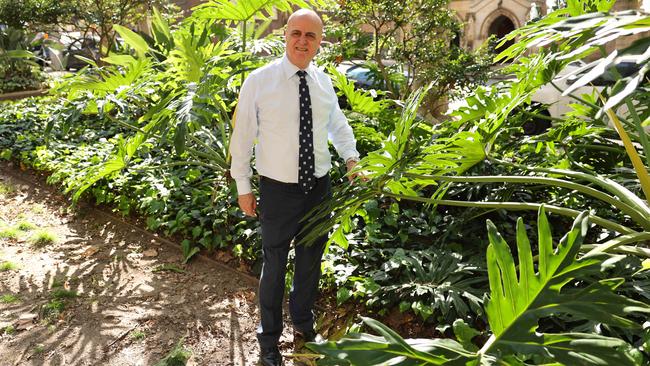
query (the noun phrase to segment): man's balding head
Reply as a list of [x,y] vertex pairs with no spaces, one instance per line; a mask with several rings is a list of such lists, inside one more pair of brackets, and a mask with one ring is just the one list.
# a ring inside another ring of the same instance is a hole
[[322,33],[323,24],[322,20],[318,14],[314,11],[310,9],[307,9],[301,8],[290,15],[287,21],[287,28],[291,23],[293,19],[300,17],[305,17],[310,18],[314,21],[320,24],[321,32]]
[[302,69],[306,68],[314,57],[319,49],[322,38],[323,26],[323,22],[316,12],[308,9],[299,9],[290,16],[287,22],[285,33],[285,43],[287,58],[296,66]]

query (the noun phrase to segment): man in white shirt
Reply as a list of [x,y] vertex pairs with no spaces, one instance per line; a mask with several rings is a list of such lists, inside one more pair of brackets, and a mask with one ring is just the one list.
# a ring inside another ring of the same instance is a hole
[[261,323],[256,333],[260,346],[260,363],[265,366],[282,365],[282,359],[277,346],[282,330],[282,310],[287,258],[290,242],[295,239],[295,255],[294,278],[289,300],[291,317],[295,331],[307,341],[317,341],[319,337],[313,329],[313,306],[317,295],[321,261],[327,233],[310,246],[302,245],[298,234],[305,225],[304,218],[309,211],[331,195],[331,187],[328,173],[331,168],[331,158],[328,147],[328,135],[340,157],[344,159],[349,171],[355,166],[359,158],[352,130],[338,106],[337,97],[329,77],[311,63],[321,44],[323,24],[319,16],[311,10],[301,9],[290,15],[285,32],[285,56],[252,72],[241,87],[230,148],[232,158],[231,173],[237,184],[239,205],[246,215],[255,217],[257,208],[256,198],[251,190],[252,169],[250,164],[254,145],[257,170],[260,176],[260,218],[262,234],[263,262],[259,293]]

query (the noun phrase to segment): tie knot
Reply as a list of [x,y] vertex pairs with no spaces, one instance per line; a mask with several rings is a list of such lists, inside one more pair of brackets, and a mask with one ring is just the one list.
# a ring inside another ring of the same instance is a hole
[[297,71],[298,76],[302,79],[304,79],[306,76],[306,72],[304,70],[301,70]]

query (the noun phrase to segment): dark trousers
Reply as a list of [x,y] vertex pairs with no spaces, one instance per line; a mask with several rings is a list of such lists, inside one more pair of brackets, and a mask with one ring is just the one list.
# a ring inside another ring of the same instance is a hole
[[294,277],[289,297],[290,316],[295,329],[302,332],[312,329],[314,320],[312,311],[318,292],[318,285],[321,273],[321,260],[328,233],[324,233],[319,239],[310,245],[302,245],[299,233],[306,224],[303,220],[309,211],[331,195],[330,177],[326,174],[323,178],[319,178],[315,187],[306,195],[297,184],[282,183],[265,177],[260,178],[260,215],[263,257],[263,265],[259,288],[259,304],[261,323],[257,331],[257,337],[261,348],[270,348],[276,346],[282,332],[283,326],[282,306],[285,286],[286,264],[291,241],[295,238],[295,254]]

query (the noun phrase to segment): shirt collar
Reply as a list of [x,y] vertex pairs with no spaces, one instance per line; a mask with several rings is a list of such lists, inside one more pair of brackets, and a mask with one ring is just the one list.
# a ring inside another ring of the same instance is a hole
[[[282,70],[284,71],[284,75],[286,79],[288,79],[295,75],[301,69],[292,63],[290,61],[285,53],[281,61]],[[315,67],[311,61],[305,71],[314,81],[315,79]]]

